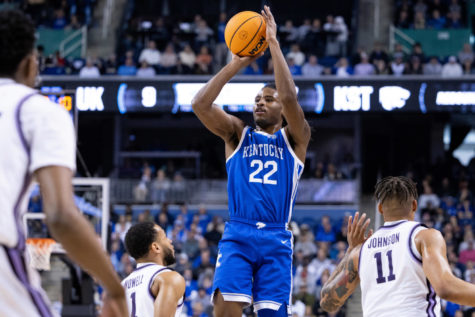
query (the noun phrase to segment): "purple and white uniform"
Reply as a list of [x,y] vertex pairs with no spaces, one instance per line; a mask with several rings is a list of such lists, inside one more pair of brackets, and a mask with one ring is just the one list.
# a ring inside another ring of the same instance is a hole
[[25,248],[25,234],[23,230],[21,218],[27,207],[30,186],[35,171],[45,166],[64,166],[75,171],[75,136],[72,120],[63,108],[40,95],[34,90],[23,85],[17,83],[10,79],[0,78],[0,246],[0,316],[53,316],[46,297],[40,286],[39,274],[26,263]]
[[[156,297],[151,293],[151,288],[153,281],[160,273],[173,271],[170,268],[153,263],[138,263],[136,269],[127,277],[122,282],[122,284],[125,289],[128,308],[129,312],[131,312],[131,316],[150,317],[154,317],[154,304]],[[177,303],[175,317],[179,317],[181,314],[184,302],[183,296]]]
[[415,236],[422,230],[427,230],[421,224],[413,221],[399,220],[401,221],[387,222],[372,235],[362,246],[359,259],[359,275],[362,294],[362,300],[363,316],[368,317],[390,317],[394,316],[415,317],[427,316],[440,317],[440,300],[424,273],[422,266],[422,257],[415,245]]

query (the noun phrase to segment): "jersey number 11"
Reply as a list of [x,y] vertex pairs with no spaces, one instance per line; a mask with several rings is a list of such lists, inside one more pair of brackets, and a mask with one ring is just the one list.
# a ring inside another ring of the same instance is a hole
[[[377,275],[378,275],[376,280],[378,284],[385,283],[386,281],[386,277],[383,276],[382,259],[382,254],[383,253],[379,252],[373,255],[376,260],[377,268]],[[392,254],[392,250],[388,250],[390,251],[387,251],[386,255],[388,259],[389,271],[389,275],[387,276],[387,282],[395,280],[396,277],[393,272]]]

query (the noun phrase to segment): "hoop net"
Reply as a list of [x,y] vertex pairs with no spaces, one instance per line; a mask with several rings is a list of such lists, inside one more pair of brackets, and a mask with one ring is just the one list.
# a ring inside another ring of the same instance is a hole
[[50,270],[50,258],[53,248],[56,243],[56,241],[52,239],[46,238],[27,238],[26,243],[27,248],[30,258],[30,265],[34,268],[38,270]]

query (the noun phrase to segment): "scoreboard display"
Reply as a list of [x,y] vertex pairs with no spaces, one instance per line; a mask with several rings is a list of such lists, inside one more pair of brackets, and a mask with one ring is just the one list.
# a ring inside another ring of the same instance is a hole
[[47,98],[53,102],[58,104],[68,111],[74,124],[77,133],[77,108],[75,102],[75,93],[76,93],[75,89],[64,89],[60,86],[42,86],[40,89],[40,93]]

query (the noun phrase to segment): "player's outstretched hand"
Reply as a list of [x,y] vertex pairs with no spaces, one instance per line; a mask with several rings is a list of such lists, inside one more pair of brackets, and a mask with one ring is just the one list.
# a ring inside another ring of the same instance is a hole
[[113,296],[109,295],[106,293],[103,300],[103,306],[101,312],[101,317],[128,317],[129,315],[125,296],[125,292],[119,295]]
[[266,24],[266,39],[269,43],[270,40],[276,40],[277,36],[277,28],[275,20],[272,13],[271,12],[269,6],[264,6],[264,10],[261,10],[261,13],[265,20]]
[[356,212],[354,218],[350,215],[348,222],[348,229],[347,238],[349,246],[349,249],[352,249],[363,243],[372,235],[373,231],[371,228],[366,236],[365,232],[368,227],[370,222],[369,218],[365,221],[366,216],[365,212],[359,219],[359,212]]

